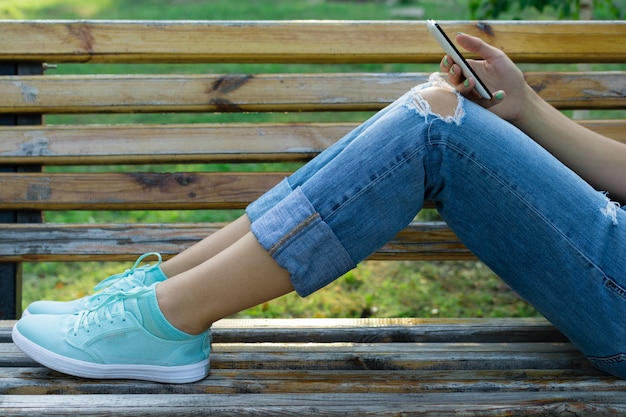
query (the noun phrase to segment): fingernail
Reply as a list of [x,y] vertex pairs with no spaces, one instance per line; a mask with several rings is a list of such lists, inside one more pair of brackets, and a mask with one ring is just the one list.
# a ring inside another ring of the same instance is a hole
[[448,59],[448,57],[446,56],[444,56],[444,65],[447,67],[451,66],[450,65]]
[[465,87],[469,87],[470,84],[469,79],[466,79],[463,84]]
[[504,93],[501,91],[499,91],[495,93],[495,98],[498,100],[502,100],[504,97]]

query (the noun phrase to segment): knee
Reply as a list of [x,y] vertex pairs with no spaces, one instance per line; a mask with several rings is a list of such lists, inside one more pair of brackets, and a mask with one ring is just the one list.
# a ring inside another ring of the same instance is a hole
[[428,87],[420,91],[421,96],[429,105],[432,112],[443,117],[452,117],[455,115],[458,102],[458,97],[454,92],[438,87]]

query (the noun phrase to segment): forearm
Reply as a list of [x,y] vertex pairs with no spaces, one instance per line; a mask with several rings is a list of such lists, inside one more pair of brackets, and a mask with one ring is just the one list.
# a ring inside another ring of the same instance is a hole
[[576,123],[551,106],[539,97],[532,89],[528,87],[523,101],[521,110],[518,118],[512,122],[557,158],[598,190],[607,191],[612,199],[622,203],[626,203],[626,145],[598,134]]

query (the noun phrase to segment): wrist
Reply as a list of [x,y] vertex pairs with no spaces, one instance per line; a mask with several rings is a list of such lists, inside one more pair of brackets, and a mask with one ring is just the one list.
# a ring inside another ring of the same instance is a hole
[[541,111],[541,107],[548,104],[526,83],[518,99],[518,111],[516,116],[508,121],[523,130],[531,123],[535,120],[536,121],[537,117]]

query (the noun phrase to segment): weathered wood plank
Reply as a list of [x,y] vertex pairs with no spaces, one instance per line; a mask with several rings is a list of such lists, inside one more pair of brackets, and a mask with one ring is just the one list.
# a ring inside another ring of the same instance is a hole
[[0,395],[138,394],[263,394],[327,392],[340,393],[423,393],[446,392],[481,392],[487,388],[491,391],[528,392],[538,391],[547,392],[557,392],[561,391],[578,392],[605,391],[608,385],[618,395],[626,395],[625,381],[594,371],[580,370],[535,370],[529,369],[491,370],[415,370],[407,371],[387,370],[383,371],[369,370],[344,371],[326,370],[282,370],[212,369],[209,377],[193,384],[186,385],[154,383],[142,381],[116,380],[112,381],[102,380],[96,381],[70,377],[40,366],[30,367],[3,368],[0,377]]
[[[0,78],[0,88],[3,92],[3,99],[0,103],[0,113],[117,113],[140,112],[254,112],[277,111],[372,111],[379,110],[416,85],[425,81],[428,73],[362,74],[344,74],[172,75],[91,75],[69,76],[14,76]],[[563,109],[590,108],[626,108],[626,88],[623,82],[625,72],[615,72],[527,73],[527,81],[546,100],[556,107]]]
[[471,343],[531,343],[535,342],[552,343],[564,343],[568,340],[553,326],[543,318],[460,318],[448,319],[426,318],[308,319],[289,318],[291,319],[223,319],[213,324],[212,331],[214,340],[220,343],[235,343],[244,341],[249,343],[270,342],[310,342],[314,343],[335,342],[358,343],[397,343],[401,342],[444,343],[466,342]]
[[357,123],[268,124],[211,124],[165,125],[48,126],[41,128],[0,128],[0,163],[11,163],[17,160],[27,163],[62,164],[108,164],[210,162],[264,162],[305,161],[312,158],[357,126]]
[[496,416],[568,416],[573,414],[577,416],[599,416],[618,415],[626,412],[626,398],[618,393],[609,390],[605,392],[535,392],[513,393],[506,392],[474,393],[450,393],[412,394],[353,393],[347,394],[326,393],[306,394],[245,394],[223,395],[181,394],[161,395],[139,394],[97,395],[86,398],[80,395],[8,395],[0,397],[0,413],[7,417],[20,416],[24,414],[43,416],[62,415],[88,415],[93,416],[116,415],[164,416],[181,415],[195,415],[199,411],[219,415],[239,415],[330,416],[395,416],[400,415],[437,417],[467,415]]
[[[166,258],[178,253],[221,228],[224,224],[189,224],[52,224],[4,225],[0,230],[0,258],[3,262],[40,261],[134,260],[140,255],[147,252],[159,252]],[[370,259],[423,260],[460,260],[475,259],[474,255],[460,242],[444,223],[414,223],[376,252]]]
[[[8,77],[0,79],[0,87],[4,93],[0,113],[30,112],[41,113],[79,113],[174,112],[215,112],[342,110],[376,110],[389,103],[418,83],[426,80],[427,74],[353,74],[338,76],[334,74],[282,74],[170,75],[90,75],[86,76]],[[378,94],[372,94],[374,89]]]
[[[406,371],[429,370],[449,371],[466,370],[509,370],[513,369],[568,370],[572,369],[594,371],[593,367],[581,354],[568,343],[391,343],[367,344],[338,342],[320,343],[300,342],[296,343],[214,343],[211,352],[211,369],[313,370],[356,371]],[[11,345],[2,351],[2,366],[33,367],[35,363]]]
[[284,178],[287,173],[199,173],[164,173],[131,172],[127,173],[56,173],[52,175],[45,173],[0,173],[0,209],[42,209],[53,210],[90,209],[179,209],[242,208],[261,195]]
[[[19,161],[26,164],[43,164],[47,165],[183,163],[252,162],[281,162],[306,161],[312,158],[356,127],[359,123],[324,123],[268,124],[203,124],[181,125],[89,125],[85,126],[59,125],[34,128],[30,127],[0,128],[0,162],[9,164]],[[626,120],[613,120],[586,120],[579,123],[599,133],[626,143]]]
[[526,79],[529,85],[543,98],[558,109],[593,109],[626,108],[626,86],[624,82],[626,72],[620,71],[612,72],[572,72],[566,73],[552,72],[526,73]]
[[361,344],[345,343],[305,344],[299,343],[290,345],[261,343],[256,345],[236,344],[229,346],[215,344],[212,351],[212,369],[280,369],[339,370],[376,370],[381,371],[404,370],[487,370],[510,369],[592,369],[592,365],[578,352],[572,350],[569,344],[561,345],[524,344],[517,346],[502,344],[446,344],[442,345],[405,343]]
[[[436,62],[442,57],[441,49],[429,34],[424,21],[194,21],[177,22],[167,21],[126,22],[122,21],[1,21],[0,25],[1,61],[94,62],[316,62],[364,63],[375,62]],[[626,62],[626,45],[614,40],[623,38],[626,31],[625,21],[577,22],[554,21],[536,22],[530,21],[452,22],[440,22],[448,33],[464,32],[482,37],[507,52],[516,62]]]

